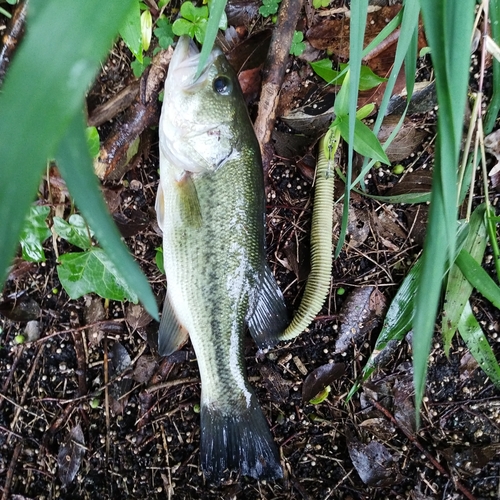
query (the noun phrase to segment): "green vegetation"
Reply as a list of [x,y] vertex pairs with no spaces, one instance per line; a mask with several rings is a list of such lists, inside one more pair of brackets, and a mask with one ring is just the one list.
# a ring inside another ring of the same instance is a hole
[[290,54],[296,56],[300,56],[304,51],[306,47],[306,46],[303,40],[304,39],[303,34],[301,31],[295,31],[293,37],[291,46],[290,50]]
[[281,0],[262,0],[262,4],[259,8],[259,13],[264,17],[268,17],[277,13],[279,6]]
[[36,195],[40,179],[49,158],[55,158],[72,196],[79,209],[92,228],[103,249],[119,273],[153,316],[158,317],[156,301],[146,279],[120,239],[120,235],[107,210],[95,176],[87,143],[83,113],[84,96],[120,28],[135,4],[135,0],[113,0],[103,3],[99,0],[88,0],[76,9],[63,0],[31,0],[30,27],[9,69],[0,96],[0,134],[3,139],[0,143],[0,172],[4,180],[0,185],[0,217],[3,222],[0,228],[0,270],[2,284],[17,246],[24,220]]

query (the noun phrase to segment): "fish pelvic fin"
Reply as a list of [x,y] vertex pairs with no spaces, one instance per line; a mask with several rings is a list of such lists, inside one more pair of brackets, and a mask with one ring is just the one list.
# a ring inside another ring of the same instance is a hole
[[259,348],[259,349],[270,348],[277,344],[280,336],[288,324],[288,316],[283,296],[269,267],[265,265],[254,293],[247,319],[248,326],[251,334]]
[[201,421],[201,441],[200,445],[201,465],[204,474],[207,480],[214,483],[219,483],[225,471],[238,469],[242,475],[250,476],[258,480],[283,478],[283,474],[278,451],[270,432],[268,424],[253,393],[250,403],[243,411],[239,408],[234,407],[230,413],[222,412],[216,408],[202,404],[200,413]]
[[162,315],[159,327],[158,336],[158,351],[161,356],[168,356],[180,348],[183,344],[187,342],[189,334],[185,328],[181,326],[176,317],[170,302],[168,295],[166,295],[163,307]]

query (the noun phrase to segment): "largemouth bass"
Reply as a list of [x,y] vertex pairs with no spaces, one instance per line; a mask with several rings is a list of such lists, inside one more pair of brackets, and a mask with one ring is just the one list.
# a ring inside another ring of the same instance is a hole
[[226,469],[236,469],[257,479],[282,477],[282,471],[278,452],[266,421],[253,390],[247,381],[243,353],[243,337],[247,326],[260,349],[274,345],[287,324],[287,314],[282,295],[266,262],[265,245],[265,200],[260,151],[236,76],[220,49],[214,48],[200,78],[194,79],[199,59],[198,49],[188,37],[181,37],[177,43],[168,72],[159,127],[160,157],[160,181],[156,204],[159,225],[163,232],[164,267],[167,279],[167,292],[159,332],[159,353],[167,356],[185,342],[189,333],[196,354],[201,378],[200,440],[201,466],[207,480],[218,481]]

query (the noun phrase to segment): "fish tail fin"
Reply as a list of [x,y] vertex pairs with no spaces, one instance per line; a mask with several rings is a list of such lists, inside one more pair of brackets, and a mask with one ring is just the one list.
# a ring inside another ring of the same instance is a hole
[[222,478],[224,471],[238,469],[244,475],[251,476],[256,479],[273,479],[283,477],[278,450],[271,435],[268,424],[254,394],[249,403],[244,409],[234,407],[230,412],[224,412],[208,404],[201,405],[201,438],[200,449],[202,469],[207,480],[215,482],[219,482]]

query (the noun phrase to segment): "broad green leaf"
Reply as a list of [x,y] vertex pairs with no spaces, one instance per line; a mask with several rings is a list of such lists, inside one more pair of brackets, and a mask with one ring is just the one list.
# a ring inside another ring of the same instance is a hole
[[[390,166],[390,162],[378,139],[374,134],[372,130],[362,122],[357,119],[355,121],[353,147],[358,153],[366,157],[374,159]],[[338,126],[343,139],[347,141],[349,137],[349,127],[348,120],[343,116],[337,116],[334,125]]]
[[449,1],[420,0],[426,38],[431,50],[433,66],[436,77],[436,86],[439,109],[432,190],[428,225],[423,256],[423,266],[415,303],[413,353],[414,351],[414,376],[416,413],[418,418],[425,387],[428,360],[438,307],[441,295],[442,277],[447,258],[452,259],[455,253],[455,228],[457,216],[456,202],[457,170],[462,134],[464,113],[469,76],[470,42],[472,31],[475,0]]
[[74,214],[69,217],[68,222],[59,217],[53,217],[53,227],[56,233],[71,244],[79,248],[86,250],[92,248],[92,243],[91,239],[92,233],[85,221],[79,214]]
[[50,212],[50,207],[46,206],[31,206],[20,236],[20,241],[22,249],[22,255],[24,260],[34,262],[41,262],[45,261],[45,254],[42,246],[44,241],[51,237],[51,232],[47,225],[46,220]]
[[67,133],[56,156],[57,163],[61,173],[66,180],[70,192],[82,215],[94,232],[99,244],[105,251],[119,274],[127,282],[128,286],[140,300],[150,315],[157,319],[158,313],[156,301],[147,280],[121,240],[121,236],[108,211],[99,186],[85,141],[83,112],[80,112],[68,127]]
[[458,326],[459,332],[470,351],[472,355],[495,386],[500,387],[500,368],[493,352],[488,342],[480,325],[474,315],[469,302],[467,301]]
[[31,0],[26,34],[15,55],[7,73],[0,97],[0,173],[2,180],[0,187],[0,283],[4,282],[7,270],[17,246],[22,225],[30,205],[35,198],[40,180],[48,158],[53,157],[74,116],[81,113],[84,95],[98,70],[101,59],[105,57],[119,28],[135,0],[86,0],[76,5],[65,0]]
[[349,102],[350,73],[348,69],[344,77],[344,80],[340,89],[335,99],[334,106],[334,111],[336,116],[344,118],[348,116],[349,108],[348,106]]
[[[329,84],[342,85],[346,72],[345,70],[350,66],[344,62],[339,64],[340,71],[332,69],[332,61],[329,59],[324,59],[319,61],[310,63],[311,66],[315,73]],[[359,91],[364,91],[369,90],[388,80],[378,76],[367,66],[361,66],[360,71]]]
[[125,20],[120,29],[120,35],[127,46],[138,61],[142,63],[143,57],[143,46],[141,28],[141,15],[139,2],[135,0]]
[[[456,331],[465,306],[471,294],[473,288],[455,263],[450,270],[448,277],[444,302],[442,322],[442,332],[444,348],[446,354],[448,357],[452,339]],[[469,232],[463,248],[472,254],[476,261],[481,262],[483,258],[486,245],[486,231],[484,220],[485,207],[484,204],[477,207],[471,216],[469,224]]]
[[85,252],[71,253],[61,255],[59,259],[60,264],[57,268],[58,278],[71,299],[76,299],[88,293],[95,293],[102,297],[107,299],[120,301],[127,300],[137,303],[138,298],[133,289],[126,284],[104,250],[95,247]]
[[204,38],[204,40],[200,54],[200,57],[196,74],[196,78],[200,75],[207,62],[215,41],[221,22],[225,16],[225,9],[227,0],[213,0],[210,4],[209,17]]
[[500,309],[500,288],[469,252],[464,249],[462,249],[456,258],[455,263],[472,286],[495,306],[495,307]]

